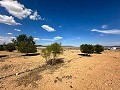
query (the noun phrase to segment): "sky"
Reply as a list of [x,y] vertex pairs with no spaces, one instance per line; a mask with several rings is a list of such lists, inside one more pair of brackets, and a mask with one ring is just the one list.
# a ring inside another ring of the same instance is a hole
[[21,34],[25,34],[29,36],[33,36],[36,43],[36,44],[43,45],[47,45],[55,42],[62,43],[62,45],[79,46],[82,44],[100,44],[105,46],[108,45],[110,46],[115,45],[120,45],[120,0],[0,0],[0,44],[7,43],[11,42],[12,39]]

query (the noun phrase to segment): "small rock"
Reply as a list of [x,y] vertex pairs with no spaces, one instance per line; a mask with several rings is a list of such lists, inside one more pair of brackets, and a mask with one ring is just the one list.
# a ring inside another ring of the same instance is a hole
[[73,88],[71,85],[70,88]]
[[16,73],[16,76],[20,74],[18,73]]
[[54,80],[54,83],[58,82],[56,81],[58,80]]

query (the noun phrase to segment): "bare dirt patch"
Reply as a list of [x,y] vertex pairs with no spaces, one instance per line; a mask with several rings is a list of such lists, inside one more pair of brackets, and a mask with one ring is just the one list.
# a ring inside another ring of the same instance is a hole
[[45,65],[46,62],[45,61],[40,55],[34,56],[24,56],[27,58],[21,57],[13,57],[15,56],[19,56],[19,54],[17,53],[5,53],[9,55],[9,54],[12,56],[4,60],[4,62],[0,62],[0,76],[10,75],[11,74],[16,74],[13,76],[11,76],[7,78],[1,79],[0,80],[0,89],[3,90],[72,90],[99,90],[119,90],[120,88],[120,51],[105,51],[101,54],[91,54],[91,57],[86,57],[78,55],[81,52],[78,50],[65,50],[63,55],[60,56],[60,58],[63,58],[64,62],[64,63],[53,65],[54,66],[49,65]]

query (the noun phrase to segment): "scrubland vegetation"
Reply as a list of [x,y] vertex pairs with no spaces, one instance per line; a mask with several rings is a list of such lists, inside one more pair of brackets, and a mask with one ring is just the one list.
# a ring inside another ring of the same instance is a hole
[[[120,55],[119,57],[120,52],[112,51],[104,51],[104,47],[103,46],[98,44],[96,45],[88,44],[84,44],[80,45],[79,49],[73,48],[75,49],[69,49],[63,48],[61,44],[59,43],[53,43],[49,45],[44,48],[37,49],[35,43],[35,42],[32,36],[28,36],[24,34],[17,36],[15,40],[14,38],[11,43],[0,45],[0,51],[3,52],[8,53],[12,56],[16,55],[16,57],[0,58],[0,72],[3,74],[0,74],[0,89],[2,90],[6,90],[7,87],[10,90],[22,90],[23,88],[26,90],[52,90],[53,88],[57,90],[64,90],[62,89],[67,90],[73,89],[78,90],[81,88],[85,89],[83,90],[88,90],[88,88],[93,88],[93,90],[105,90],[101,88],[109,89],[113,88],[113,90],[119,90],[119,85],[115,83],[119,80],[119,74],[118,69],[120,68],[119,65],[120,61],[119,63]],[[23,58],[22,54],[27,54],[31,53],[41,53],[35,56],[27,56]],[[78,55],[85,55],[84,57]],[[114,78],[113,77],[117,77],[117,80]],[[92,56],[90,58],[86,56]],[[90,86],[85,86],[86,84]],[[78,83],[79,85],[75,84]],[[16,54],[20,55],[18,56]],[[104,77],[105,79],[102,78]],[[111,80],[113,81],[108,81]]]
[[98,54],[104,51],[104,47],[102,45],[96,44],[98,45],[86,44],[82,44],[80,47],[81,52],[86,54],[86,56],[94,53],[98,53]]

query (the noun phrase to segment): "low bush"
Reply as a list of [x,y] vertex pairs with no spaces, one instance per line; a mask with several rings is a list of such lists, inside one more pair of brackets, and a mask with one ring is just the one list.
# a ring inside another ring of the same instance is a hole
[[0,51],[4,51],[5,49],[6,48],[2,45],[0,45]]
[[94,46],[95,53],[100,53],[104,51],[104,47],[101,45],[98,44]]
[[8,43],[6,46],[6,50],[10,52],[14,51],[15,49],[16,51],[15,44],[11,43]]
[[[42,55],[44,59],[45,57],[46,62],[48,62],[48,60],[52,60],[50,61],[51,63],[50,62],[51,65],[55,64],[55,61],[59,55],[63,53],[63,49],[61,45],[57,43],[54,43],[48,46],[44,49],[41,51],[41,55]],[[57,63],[57,62],[56,61],[56,63]]]
[[86,56],[90,55],[90,54],[94,53],[94,46],[90,44],[82,44],[80,47],[81,52],[86,54]]

